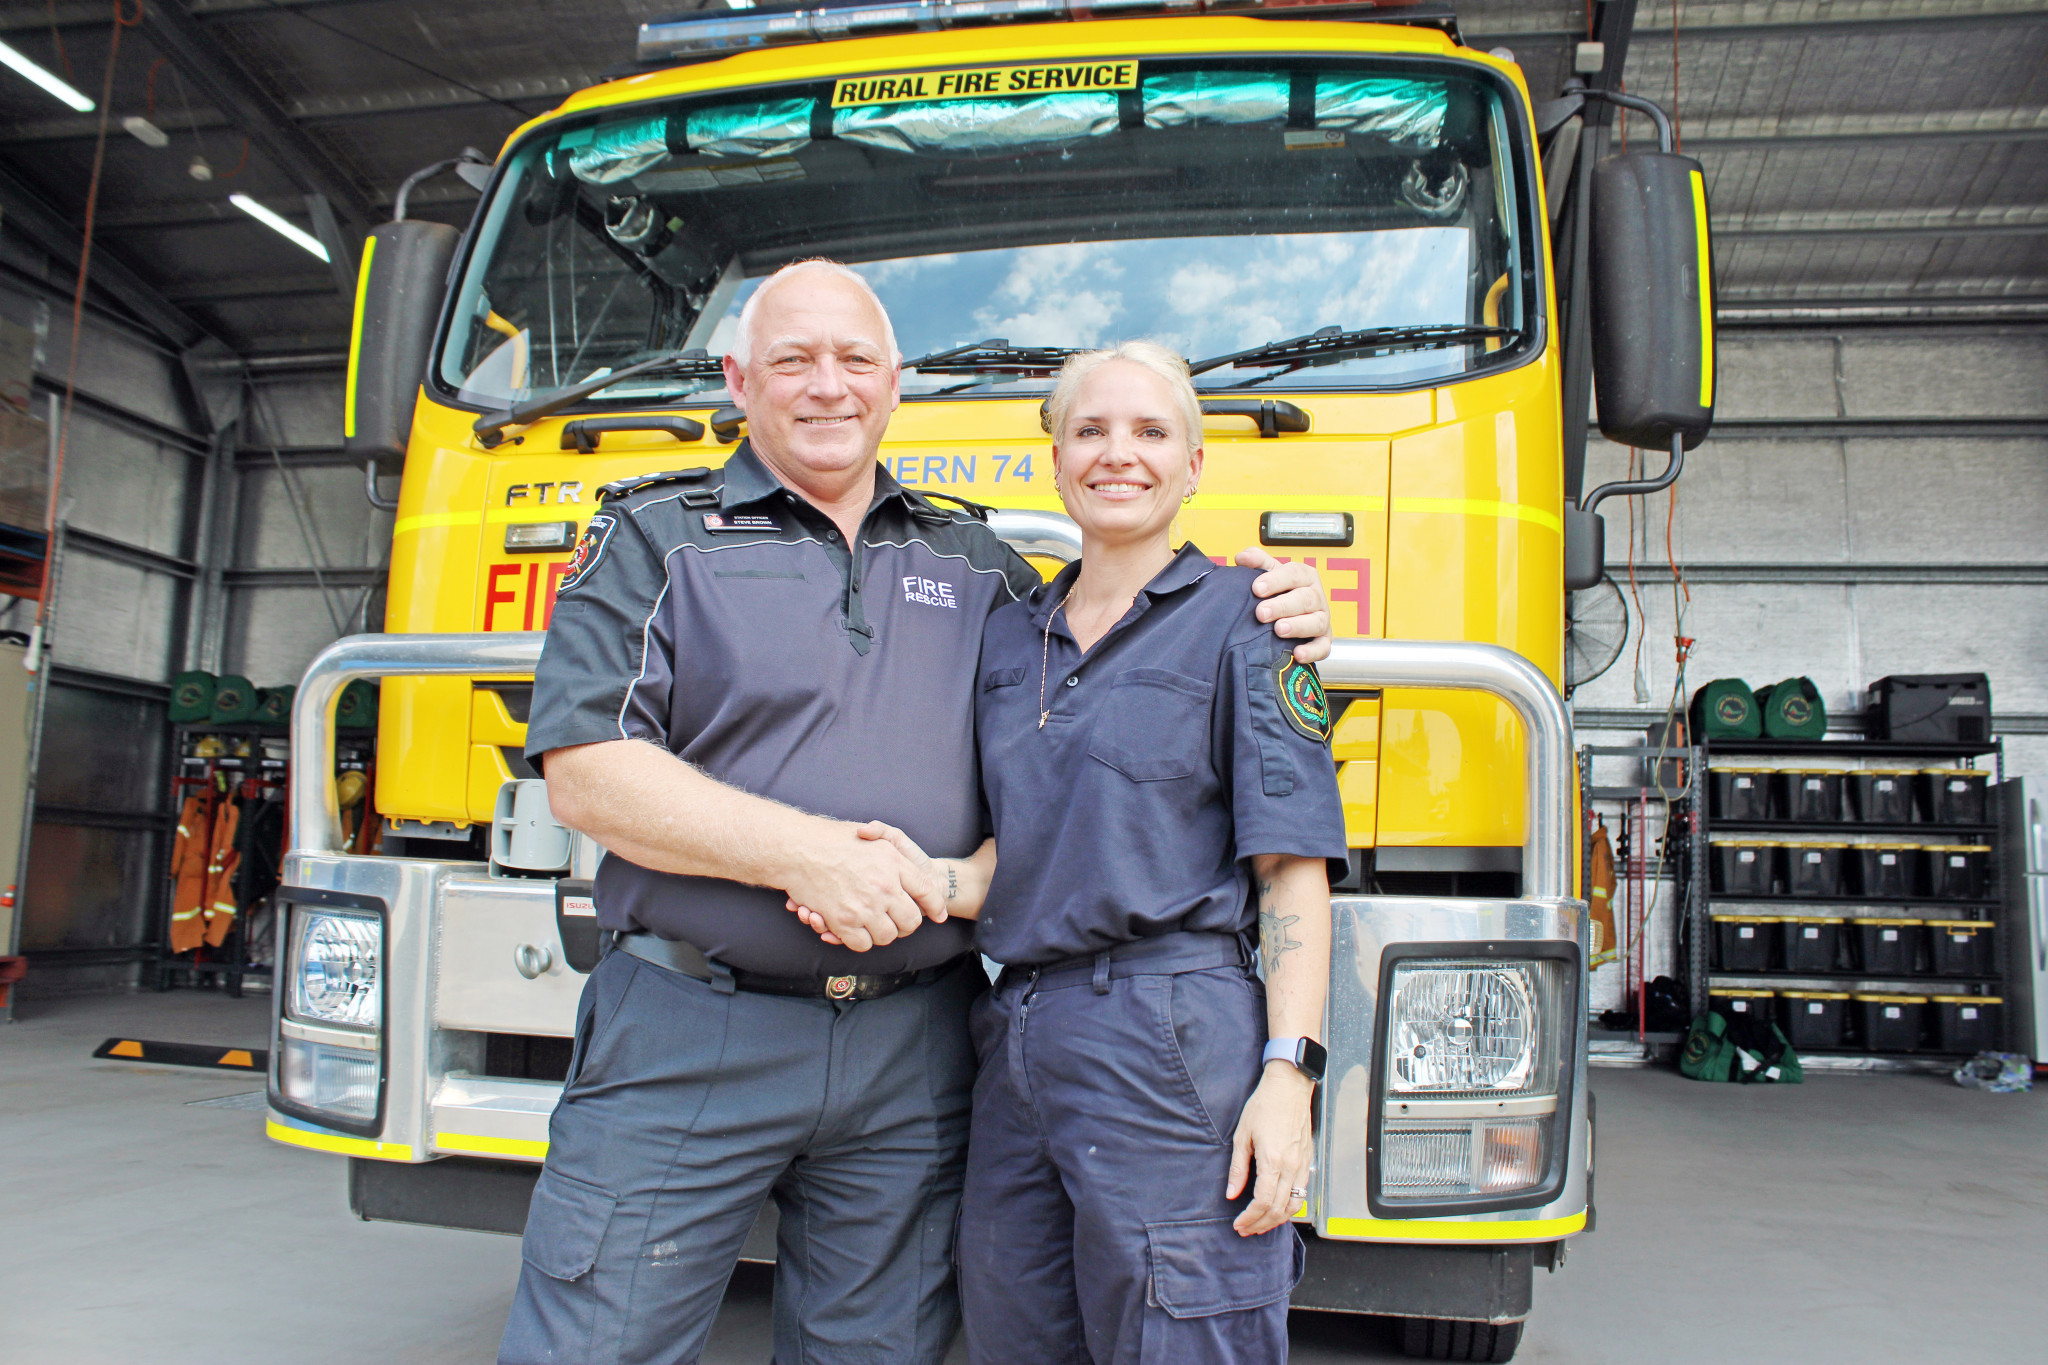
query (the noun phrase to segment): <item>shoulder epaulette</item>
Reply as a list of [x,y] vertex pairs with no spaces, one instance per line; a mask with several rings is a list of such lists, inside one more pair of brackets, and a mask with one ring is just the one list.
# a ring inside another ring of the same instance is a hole
[[698,483],[710,478],[713,472],[708,466],[689,469],[633,475],[602,485],[596,493],[599,503],[624,497],[650,487],[672,483]]
[[948,493],[906,488],[912,516],[920,520],[933,521],[937,524],[950,524],[954,518],[942,509],[931,505],[932,500],[942,500],[956,504],[977,521],[986,523],[993,507]]

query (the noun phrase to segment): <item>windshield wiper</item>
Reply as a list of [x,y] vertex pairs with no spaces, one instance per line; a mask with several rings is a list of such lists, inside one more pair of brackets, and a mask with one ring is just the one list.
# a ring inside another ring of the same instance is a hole
[[607,388],[631,378],[657,371],[671,371],[686,377],[723,380],[722,357],[709,356],[701,347],[680,353],[659,356],[516,405],[505,411],[485,414],[476,419],[473,429],[485,448],[493,448],[503,440],[502,433],[507,427],[527,424],[571,406]]
[[1074,347],[1013,347],[1005,338],[993,338],[984,341],[933,353],[904,362],[904,369],[930,374],[1005,375],[1016,378],[1044,378],[1056,374],[1067,358],[1084,348]]
[[1436,324],[1343,331],[1334,326],[1300,337],[1269,343],[1253,349],[1194,362],[1189,369],[1192,376],[1227,366],[1240,369],[1276,367],[1290,373],[1303,368],[1332,364],[1349,359],[1393,354],[1405,351],[1438,348],[1519,336],[1515,329],[1480,325]]

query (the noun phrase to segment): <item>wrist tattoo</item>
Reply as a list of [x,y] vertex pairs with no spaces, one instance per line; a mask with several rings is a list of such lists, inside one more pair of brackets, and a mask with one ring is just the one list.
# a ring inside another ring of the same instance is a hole
[[947,881],[946,900],[952,901],[957,899],[959,890],[958,883],[957,868],[949,862],[946,867],[946,877]]

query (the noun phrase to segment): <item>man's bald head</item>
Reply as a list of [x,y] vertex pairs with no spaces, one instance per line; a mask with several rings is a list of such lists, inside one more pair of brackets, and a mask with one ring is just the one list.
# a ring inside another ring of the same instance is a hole
[[754,328],[763,300],[780,289],[828,279],[849,284],[867,298],[880,318],[882,337],[892,362],[899,359],[892,323],[879,297],[865,278],[841,263],[821,258],[811,258],[784,266],[760,285],[743,306],[729,353],[742,368],[748,364],[755,347]]

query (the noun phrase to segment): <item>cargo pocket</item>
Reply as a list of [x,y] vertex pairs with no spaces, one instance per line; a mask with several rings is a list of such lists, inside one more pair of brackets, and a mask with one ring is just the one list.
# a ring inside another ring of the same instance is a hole
[[618,1197],[596,1186],[544,1167],[535,1190],[522,1243],[524,1260],[546,1276],[563,1281],[577,1281],[593,1269]]
[[1175,1319],[1197,1318],[1267,1306],[1287,1296],[1301,1276],[1304,1258],[1303,1247],[1291,1223],[1247,1239],[1234,1232],[1231,1217],[1187,1221],[1146,1224],[1152,1302]]
[[1209,701],[1213,692],[1213,684],[1163,669],[1139,667],[1118,673],[1110,683],[1111,691],[1095,723],[1087,753],[1136,782],[1182,779],[1193,774],[1209,750]]

